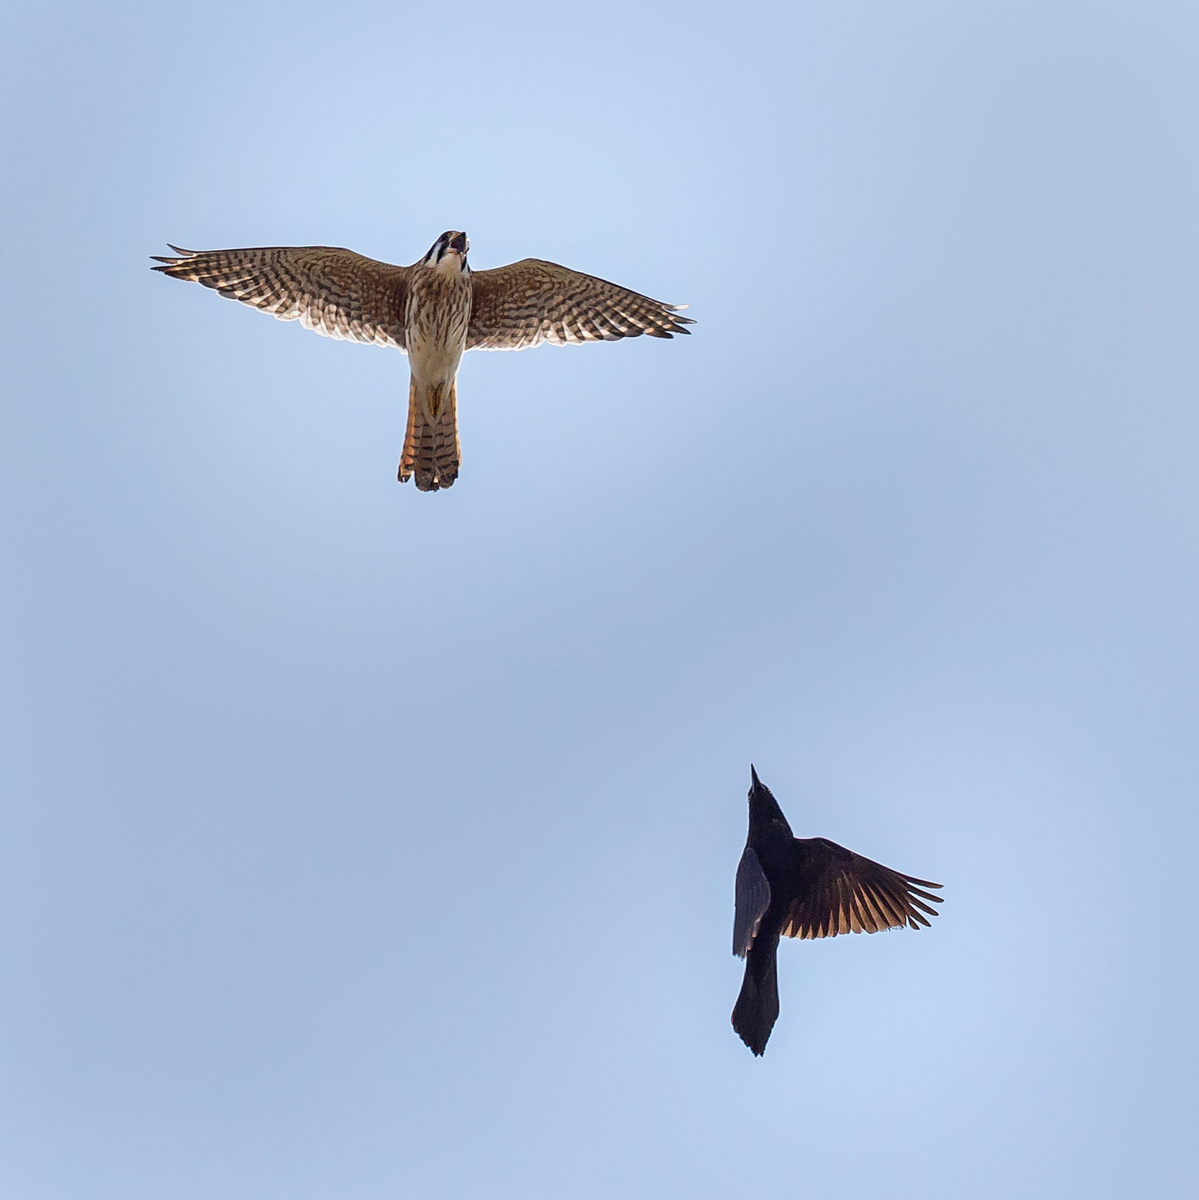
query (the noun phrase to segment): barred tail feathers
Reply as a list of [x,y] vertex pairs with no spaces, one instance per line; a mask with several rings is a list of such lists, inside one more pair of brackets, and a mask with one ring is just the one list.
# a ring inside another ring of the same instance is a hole
[[459,471],[460,453],[456,417],[456,380],[445,384],[421,385],[414,378],[410,382],[409,412],[405,441],[397,478],[402,483],[413,477],[419,490],[431,491],[451,487]]

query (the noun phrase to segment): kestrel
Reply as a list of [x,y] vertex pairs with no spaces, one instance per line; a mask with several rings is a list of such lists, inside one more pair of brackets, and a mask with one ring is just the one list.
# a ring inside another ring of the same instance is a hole
[[163,265],[152,268],[174,277],[197,282],[284,320],[294,320],[324,336],[393,347],[408,354],[411,372],[407,429],[398,475],[401,484],[413,476],[420,491],[451,487],[458,475],[460,455],[456,415],[456,376],[464,349],[518,350],[547,341],[559,345],[648,335],[668,339],[694,321],[676,314],[685,306],[666,304],[595,277],[542,260],[527,259],[499,268],[474,272],[467,266],[468,238],[462,231],[442,233],[425,256],[408,268],[376,261],[345,249],[328,247],[285,247],[195,251],[171,247],[179,257],[153,257]]
[[779,1011],[776,958],[780,935],[808,939],[895,928],[928,926],[941,899],[925,889],[939,889],[942,885],[904,875],[822,838],[796,839],[772,792],[761,783],[751,765],[752,785],[749,794],[749,835],[737,872],[733,953],[747,959],[744,980],[731,1018],[734,1029],[755,1055],[762,1055]]

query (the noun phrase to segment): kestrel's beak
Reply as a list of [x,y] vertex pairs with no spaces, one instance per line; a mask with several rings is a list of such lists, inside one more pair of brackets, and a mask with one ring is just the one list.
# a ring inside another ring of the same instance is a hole
[[459,233],[449,244],[449,248],[454,250],[463,255],[467,253],[469,242],[465,233]]

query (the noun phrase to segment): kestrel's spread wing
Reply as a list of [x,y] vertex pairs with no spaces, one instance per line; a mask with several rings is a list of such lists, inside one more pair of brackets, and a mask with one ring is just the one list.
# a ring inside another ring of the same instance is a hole
[[875,932],[891,928],[929,926],[925,913],[934,917],[937,911],[925,902],[939,903],[941,899],[922,889],[938,888],[942,885],[903,875],[823,838],[795,839],[803,875],[810,880],[793,905],[782,931],[786,936],[811,939],[853,932]]
[[472,272],[473,304],[465,349],[518,350],[548,341],[557,345],[649,335],[662,338],[691,332],[683,327],[693,320],[676,315],[683,306],[665,304],[603,280],[543,260],[527,259],[500,268]]
[[180,258],[154,257],[164,265],[153,268],[176,278],[194,281],[218,291],[223,296],[249,304],[282,320],[299,320],[303,326],[325,336],[406,349],[404,325],[409,269],[379,262],[345,249],[330,247],[274,247],[195,252],[172,246]]

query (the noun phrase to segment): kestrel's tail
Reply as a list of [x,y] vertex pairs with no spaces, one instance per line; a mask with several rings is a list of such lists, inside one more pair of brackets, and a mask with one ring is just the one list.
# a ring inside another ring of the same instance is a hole
[[429,385],[418,385],[414,378],[410,383],[409,414],[405,441],[397,478],[402,484],[414,475],[417,488],[423,491],[432,491],[452,486],[458,474],[460,454],[456,420],[456,383]]

